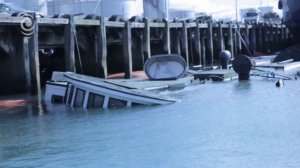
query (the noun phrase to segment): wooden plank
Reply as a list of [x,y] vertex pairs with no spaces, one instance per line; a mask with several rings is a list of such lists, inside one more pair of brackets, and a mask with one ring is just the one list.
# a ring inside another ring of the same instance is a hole
[[105,21],[105,26],[108,27],[115,27],[118,28],[116,27],[122,28],[126,25],[125,24],[124,22],[108,21]]
[[164,29],[163,40],[163,51],[167,53],[167,54],[171,54],[171,49],[170,34],[170,28],[169,23],[165,18],[163,21],[165,25]]
[[150,27],[157,28],[164,28],[165,26],[165,24],[163,23],[157,23],[151,22],[149,23]]
[[207,28],[208,26],[208,24],[206,23],[199,23],[199,28]]
[[125,28],[123,30],[123,48],[124,64],[125,78],[128,79],[132,78],[132,46],[131,29],[131,25],[129,21],[128,21],[126,22],[125,23]]
[[0,17],[0,24],[20,24],[23,20],[25,18],[19,17]]
[[190,23],[187,23],[187,28],[192,28],[196,27],[196,23],[194,22]]
[[97,43],[96,54],[97,52],[96,60],[98,72],[98,76],[103,77],[101,78],[107,79],[108,75],[107,68],[107,40],[106,33],[105,18],[103,17],[97,17],[98,21],[99,19],[100,24],[97,28],[96,30],[97,38],[96,45]]
[[76,72],[75,59],[75,40],[74,35],[75,31],[74,16],[70,15],[66,15],[66,16],[69,20],[69,24],[67,25],[65,25],[65,32],[64,36],[65,44],[65,70],[68,71],[72,72]]
[[38,23],[44,25],[42,24],[51,25],[64,25],[69,24],[69,20],[68,19],[56,18],[37,18],[37,21]]
[[169,23],[170,28],[182,28],[183,24],[181,23]]
[[85,19],[74,19],[74,21],[75,25],[82,26],[96,26],[100,25],[100,21],[99,20]]
[[[29,38],[29,57],[30,67],[31,85],[31,93],[34,94],[41,94],[40,72],[39,57],[39,51],[38,42],[39,44],[38,37],[38,24],[36,19],[36,15],[33,13],[31,13],[33,19],[32,19],[33,31],[30,37]],[[28,33],[27,31],[26,33]],[[30,35],[29,33],[28,35]]]
[[144,64],[145,62],[145,61],[151,57],[150,37],[150,26],[149,24],[150,22],[148,18],[144,18],[143,20],[145,27],[144,26],[143,37],[143,54]]
[[131,28],[144,28],[145,26],[145,24],[144,23],[132,22],[131,23]]

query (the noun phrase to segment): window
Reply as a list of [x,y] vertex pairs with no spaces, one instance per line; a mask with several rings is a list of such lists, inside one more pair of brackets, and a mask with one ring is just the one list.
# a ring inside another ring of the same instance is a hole
[[85,96],[85,91],[80,89],[77,89],[76,92],[74,104],[74,107],[82,107],[83,105],[84,100]]
[[63,103],[64,96],[63,98],[63,96],[53,95],[51,100],[53,104],[54,102],[54,104],[57,103]]
[[67,100],[67,105],[71,105],[72,99],[73,98],[74,86],[69,84],[67,90],[67,95],[68,93]]
[[86,107],[91,108],[99,108],[103,107],[104,97],[105,96],[94,94],[95,93],[90,93],[88,102],[88,106]]
[[127,101],[125,101],[113,98],[111,98],[109,99],[108,108],[117,108],[126,107],[127,103]]

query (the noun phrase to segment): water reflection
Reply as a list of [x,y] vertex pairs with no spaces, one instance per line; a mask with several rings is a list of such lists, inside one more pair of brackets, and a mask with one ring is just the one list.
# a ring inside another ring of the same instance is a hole
[[274,81],[257,80],[248,82],[240,82],[236,81],[192,86],[179,91],[165,93],[181,99],[181,102],[165,106],[147,106],[109,110],[99,109],[92,109],[70,108],[63,105],[56,105],[44,103],[40,104],[34,102],[25,106],[13,108],[0,113],[0,167],[23,167],[27,165],[31,167],[59,167],[63,165],[67,167],[124,167],[215,167],[220,168],[243,167],[247,166],[251,168],[260,167],[299,167],[300,149],[300,125],[298,119],[300,115],[295,107],[300,103],[298,96],[300,92],[299,81],[288,81],[284,87],[279,89],[274,86]]

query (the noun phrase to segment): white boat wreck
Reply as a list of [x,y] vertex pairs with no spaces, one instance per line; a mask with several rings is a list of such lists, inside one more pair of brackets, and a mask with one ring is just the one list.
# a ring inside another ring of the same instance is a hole
[[83,75],[78,74],[70,72],[67,72],[63,74],[65,82],[63,84],[62,82],[58,83],[51,81],[47,83],[46,89],[46,93],[45,97],[46,101],[50,101],[54,102],[57,100],[62,100],[68,105],[72,107],[95,108],[106,108],[125,107],[129,107],[137,105],[161,105],[174,103],[180,100],[164,95],[160,94],[154,91],[155,90],[173,88],[180,86],[185,86],[191,84],[193,80],[193,76],[190,76],[176,80],[162,81],[153,81],[138,79],[107,80],[99,78]]
[[[163,105],[177,102],[178,100],[168,96],[162,95],[155,91],[163,89],[172,89],[191,84],[193,80],[193,76],[187,76],[182,78],[186,70],[186,65],[185,60],[178,55],[157,55],[148,59],[144,69],[147,75],[150,80],[140,79],[120,79],[116,80],[110,79],[107,80],[99,78],[68,72],[62,74],[60,73],[54,73],[54,81],[47,82],[45,100],[53,102],[61,101],[72,107],[95,108],[100,108],[129,107],[137,105]],[[63,82],[54,82],[58,80]]]

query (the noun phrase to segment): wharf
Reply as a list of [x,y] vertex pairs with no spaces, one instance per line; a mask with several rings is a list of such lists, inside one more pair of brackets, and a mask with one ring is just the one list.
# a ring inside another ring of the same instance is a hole
[[[241,54],[254,55],[255,52],[272,53],[279,51],[289,46],[292,36],[286,26],[281,24],[267,24],[263,23],[255,24],[229,23],[195,20],[188,20],[172,21],[164,20],[156,22],[146,18],[129,20],[110,20],[101,16],[95,16],[84,18],[79,18],[73,15],[60,15],[55,17],[51,17],[38,18],[33,15],[28,18],[32,24],[30,29],[24,30],[24,17],[0,17],[0,33],[2,37],[0,44],[3,59],[0,63],[0,75],[3,79],[0,85],[0,94],[11,94],[28,92],[37,93],[40,89],[51,77],[52,72],[56,70],[63,71],[68,71],[107,79],[109,74],[121,73],[124,72],[126,78],[133,79],[133,72],[143,70],[144,62],[153,55],[164,54],[177,54],[182,56],[187,63],[187,66],[197,66],[207,68],[212,67],[216,61],[219,61],[218,53],[223,50],[229,50],[234,58]],[[215,72],[206,76],[216,75],[222,78],[228,78],[225,74]]]

